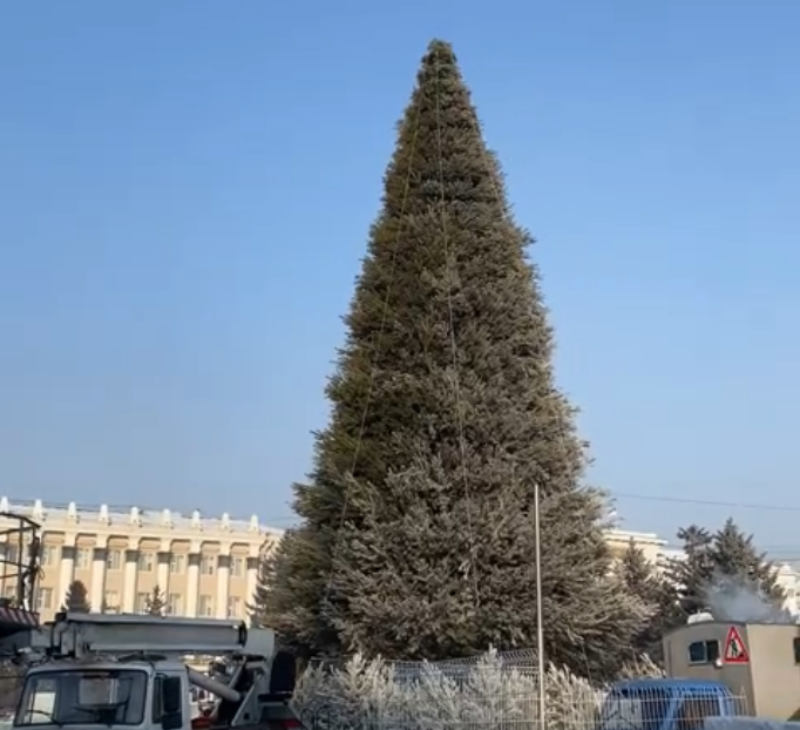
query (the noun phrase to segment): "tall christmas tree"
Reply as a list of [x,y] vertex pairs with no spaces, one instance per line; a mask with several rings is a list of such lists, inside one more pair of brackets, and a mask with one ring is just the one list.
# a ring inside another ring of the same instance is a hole
[[541,486],[542,578],[547,656],[554,662],[597,672],[614,660],[640,623],[639,605],[614,583],[601,528],[604,505],[601,495],[580,485],[586,457],[574,423],[574,410],[555,386],[552,361],[554,345],[536,269],[525,256],[532,237],[512,220],[497,159],[485,146],[475,111],[450,45],[434,40],[424,58],[385,179],[383,207],[371,231],[368,250],[347,320],[347,338],[326,392],[334,407],[329,427],[317,435],[315,465],[308,484],[295,486],[295,508],[302,520],[265,567],[254,613],[298,649],[309,654],[357,650],[393,658],[439,658],[474,654],[492,645],[502,648],[534,646],[536,637],[534,484]]

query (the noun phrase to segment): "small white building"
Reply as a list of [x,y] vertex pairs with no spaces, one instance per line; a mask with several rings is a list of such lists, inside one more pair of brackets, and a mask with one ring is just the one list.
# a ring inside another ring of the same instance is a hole
[[800,589],[800,572],[794,567],[787,563],[785,563],[776,567],[776,580],[779,586],[783,589],[786,596],[783,607],[795,617],[800,617],[800,596],[798,596],[798,589]]

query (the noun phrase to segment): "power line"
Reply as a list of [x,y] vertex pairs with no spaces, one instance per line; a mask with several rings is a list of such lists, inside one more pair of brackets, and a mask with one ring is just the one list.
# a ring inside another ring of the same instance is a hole
[[[649,495],[614,491],[609,494],[613,498],[664,503],[687,504],[692,505],[768,511],[794,512],[800,512],[800,506],[794,506],[759,503],[748,503],[729,501],[708,500],[684,497]],[[297,524],[300,518],[295,516],[280,516],[282,517],[266,518],[270,523]],[[800,543],[796,546],[800,549]]]
[[[669,503],[751,510],[777,512],[775,511],[794,513],[800,512],[800,506],[793,506],[759,503],[748,503],[732,501],[708,500],[684,497],[650,495],[633,493],[611,492],[610,496],[615,498],[664,503]],[[769,555],[771,559],[786,562],[800,560],[800,544],[792,543],[780,543],[771,545],[757,544],[758,549],[763,551]]]
[[689,504],[696,505],[758,510],[789,512],[800,512],[800,506],[794,506],[733,502],[721,501],[676,497],[670,497],[640,494],[617,492],[610,492],[611,496],[616,498],[667,503]]
[[[652,495],[614,491],[609,493],[612,498],[663,503],[670,503],[727,508],[787,512],[793,513],[800,512],[800,506],[795,506],[759,503],[749,503],[730,501],[707,500],[685,497]],[[267,518],[266,522],[276,526],[294,526],[300,522],[300,518],[296,516],[285,516]],[[795,545],[781,544],[781,547],[795,548],[800,552],[800,543]]]

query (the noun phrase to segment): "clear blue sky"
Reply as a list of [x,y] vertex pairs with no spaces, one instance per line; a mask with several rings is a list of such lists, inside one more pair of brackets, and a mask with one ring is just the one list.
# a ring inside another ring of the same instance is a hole
[[[800,5],[796,0],[540,1],[294,2],[173,0],[120,2],[5,3],[0,24],[0,492],[19,497],[117,503],[258,515],[279,527],[290,523],[289,484],[308,470],[312,430],[325,424],[327,408],[322,395],[371,220],[377,214],[381,180],[422,53],[434,35],[453,41],[485,125],[485,135],[504,163],[517,216],[540,240],[534,251],[558,333],[558,379],[582,410],[581,426],[596,460],[591,479],[620,494],[800,507],[796,455],[800,360],[800,249],[798,245]],[[724,508],[621,497],[618,506],[626,527],[670,532],[693,519],[715,526],[731,512],[777,553],[800,556],[799,511]]]

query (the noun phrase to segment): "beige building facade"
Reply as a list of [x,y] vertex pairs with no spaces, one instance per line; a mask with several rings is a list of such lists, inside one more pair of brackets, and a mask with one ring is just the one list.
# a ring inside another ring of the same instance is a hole
[[660,569],[666,549],[667,541],[658,537],[656,533],[641,532],[616,529],[606,530],[605,536],[613,558],[620,558],[630,546],[631,542],[640,550],[647,561]]
[[[155,512],[134,507],[121,509],[102,505],[96,508],[79,507],[74,503],[63,505],[45,505],[39,499],[29,503],[13,503],[3,496],[0,500],[0,513],[23,514],[40,525],[41,569],[34,601],[42,620],[49,620],[62,605],[70,585],[76,580],[84,584],[92,610],[124,613],[143,612],[157,585],[169,614],[188,617],[245,618],[256,586],[259,558],[277,544],[283,531],[262,526],[255,515],[248,520],[237,520],[224,513],[220,518],[205,518],[197,510],[188,516],[165,509]],[[20,537],[13,532],[0,535],[0,550],[5,561],[0,591],[4,597],[16,596],[16,580],[10,577],[20,556]],[[0,529],[13,529],[18,524],[0,516]]]
[[[277,544],[284,531],[263,526],[255,515],[248,520],[237,520],[224,513],[220,518],[203,517],[197,510],[188,516],[165,509],[157,511],[128,507],[82,507],[73,502],[65,505],[45,504],[40,500],[23,503],[1,497],[0,513],[22,514],[39,524],[41,574],[38,579],[34,605],[42,620],[50,620],[63,604],[69,588],[77,580],[84,585],[92,610],[124,613],[143,612],[157,585],[169,614],[188,617],[245,618],[256,586],[259,558]],[[27,533],[21,545],[18,533],[1,533],[19,524],[0,515],[0,556],[6,561],[0,573],[0,595],[9,598],[17,595],[16,566],[22,552],[25,561]],[[605,534],[614,556],[622,555],[632,540],[650,562],[656,566],[666,543],[655,534],[611,529]]]

